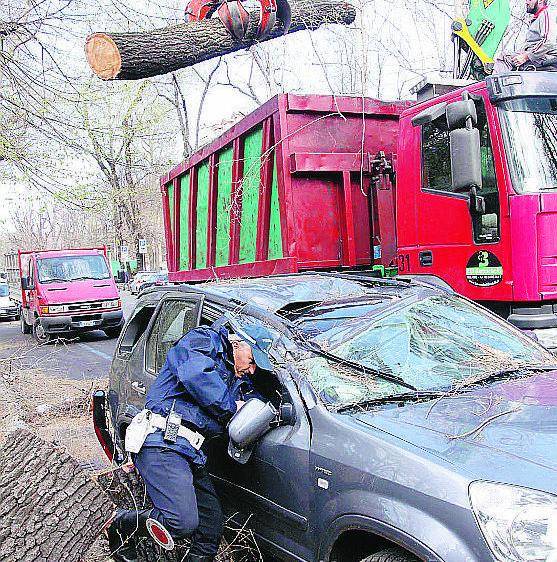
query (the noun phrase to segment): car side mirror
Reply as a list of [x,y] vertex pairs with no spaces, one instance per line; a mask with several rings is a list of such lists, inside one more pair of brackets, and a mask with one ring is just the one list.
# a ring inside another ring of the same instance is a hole
[[258,399],[254,398],[247,401],[244,405],[233,417],[228,426],[229,441],[228,452],[233,459],[241,464],[245,464],[249,460],[252,450],[258,439],[271,429],[273,423],[277,418],[278,412],[270,402],[266,403]]
[[460,128],[450,131],[449,135],[450,141],[450,150],[452,181],[452,188],[454,192],[469,192],[473,186],[477,189],[481,189],[482,185],[480,140],[479,129],[467,127],[468,128]]

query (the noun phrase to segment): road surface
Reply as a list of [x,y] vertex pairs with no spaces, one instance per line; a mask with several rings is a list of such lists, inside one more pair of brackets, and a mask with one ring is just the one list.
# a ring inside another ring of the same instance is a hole
[[[18,364],[27,367],[35,367],[45,373],[76,380],[100,378],[107,376],[115,347],[117,339],[109,339],[101,330],[82,334],[77,342],[57,343],[42,346],[38,346],[33,337],[21,333],[19,321],[0,321],[0,360],[12,357],[16,358]],[[128,292],[121,292],[124,315],[127,319],[134,308],[137,299]]]

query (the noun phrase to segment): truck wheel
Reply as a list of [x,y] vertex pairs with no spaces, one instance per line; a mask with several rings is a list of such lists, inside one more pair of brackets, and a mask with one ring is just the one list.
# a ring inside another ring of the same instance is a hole
[[38,318],[33,326],[33,334],[36,341],[40,344],[46,344],[50,342],[51,338],[51,334],[45,331]]
[[112,339],[117,338],[120,334],[122,330],[122,326],[118,326],[118,327],[111,328],[107,328],[103,330],[107,336],[108,338]]
[[362,562],[419,562],[418,558],[399,547],[393,547],[377,552],[361,561]]
[[32,330],[32,327],[26,322],[24,317],[23,312],[20,312],[20,317],[19,315],[20,321],[20,328],[22,333],[25,334],[30,334]]

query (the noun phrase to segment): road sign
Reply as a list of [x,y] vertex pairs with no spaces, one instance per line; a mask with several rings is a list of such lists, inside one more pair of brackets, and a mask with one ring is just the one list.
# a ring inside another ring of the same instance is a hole
[[146,239],[139,239],[138,242],[138,252],[141,254],[146,254],[147,252],[147,243]]
[[129,259],[129,249],[127,245],[122,245],[120,249],[121,256],[121,260],[124,262],[128,261]]

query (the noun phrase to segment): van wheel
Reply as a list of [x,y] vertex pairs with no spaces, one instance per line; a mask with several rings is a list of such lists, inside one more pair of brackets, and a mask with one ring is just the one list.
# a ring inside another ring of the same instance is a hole
[[388,548],[389,549],[382,550],[362,560],[361,562],[419,562],[419,558],[398,547]]
[[26,322],[22,311],[20,311],[19,320],[20,318],[20,328],[22,333],[25,334],[30,334],[32,330],[32,327]]
[[51,338],[51,334],[45,331],[38,318],[33,326],[33,334],[36,341],[40,344],[46,344],[50,342]]

